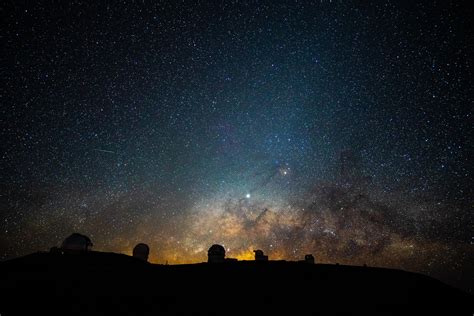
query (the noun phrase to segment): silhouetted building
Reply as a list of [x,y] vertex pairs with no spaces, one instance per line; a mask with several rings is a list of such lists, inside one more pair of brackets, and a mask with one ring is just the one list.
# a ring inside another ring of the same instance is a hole
[[264,254],[262,250],[254,250],[255,254],[255,261],[268,261],[268,256]]
[[236,262],[239,260],[236,258],[225,258],[225,260],[224,258],[225,262]]
[[306,254],[305,256],[305,260],[304,260],[306,263],[313,264],[315,263],[315,259],[313,255],[311,254]]
[[61,250],[66,253],[80,253],[90,251],[93,245],[91,241],[87,236],[77,233],[73,233],[73,234],[66,238],[63,242],[61,246]]
[[149,253],[149,246],[143,243],[140,243],[136,245],[133,250],[133,257],[135,257],[141,259],[145,261],[148,261]]
[[216,244],[215,244],[211,246],[208,251],[208,263],[220,263],[224,262],[225,258],[225,250],[223,246]]
[[54,246],[50,248],[50,253],[55,254],[62,254],[62,252],[61,248],[57,247],[58,246]]

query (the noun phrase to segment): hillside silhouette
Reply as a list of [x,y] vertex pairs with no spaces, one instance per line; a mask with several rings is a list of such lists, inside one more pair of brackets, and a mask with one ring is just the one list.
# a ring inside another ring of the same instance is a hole
[[273,261],[246,261],[226,260],[219,263],[205,263],[182,265],[163,265],[151,264],[139,258],[118,254],[88,251],[76,254],[53,251],[49,253],[37,253],[6,261],[0,263],[1,315],[30,314],[32,310],[38,315],[238,315],[333,315],[337,314],[358,315],[473,315],[472,296],[432,278],[423,275],[390,269],[322,264],[313,264],[311,259],[299,262]]

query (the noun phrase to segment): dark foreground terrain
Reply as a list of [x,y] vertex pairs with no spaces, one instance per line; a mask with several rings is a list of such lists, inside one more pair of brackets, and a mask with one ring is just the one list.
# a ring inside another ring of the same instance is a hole
[[359,315],[473,315],[473,297],[465,293],[426,276],[397,270],[375,268],[273,261],[267,262],[231,262],[219,264],[167,265],[152,265],[129,256],[107,253],[92,252],[84,255],[69,255],[38,253],[0,263],[0,287],[1,291],[0,312],[2,316],[22,314],[27,315],[194,315],[332,315],[336,314]]

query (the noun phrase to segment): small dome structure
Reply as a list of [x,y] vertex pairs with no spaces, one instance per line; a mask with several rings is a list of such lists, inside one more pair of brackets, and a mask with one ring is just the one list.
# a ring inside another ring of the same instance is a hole
[[223,246],[216,244],[215,244],[211,246],[208,251],[208,262],[211,263],[219,263],[224,262],[225,258],[225,249]]
[[72,253],[78,253],[90,251],[93,245],[89,237],[86,236],[78,233],[73,233],[73,234],[66,238],[63,242],[61,246],[61,250],[65,252]]
[[263,254],[265,253],[261,250],[254,250],[255,256],[255,261],[268,261],[268,256]]
[[313,264],[315,263],[315,259],[313,255],[311,254],[306,254],[305,256],[305,260],[304,260],[306,263]]
[[148,261],[149,251],[150,250],[148,245],[143,243],[140,243],[136,245],[133,250],[133,257],[138,258],[145,261]]

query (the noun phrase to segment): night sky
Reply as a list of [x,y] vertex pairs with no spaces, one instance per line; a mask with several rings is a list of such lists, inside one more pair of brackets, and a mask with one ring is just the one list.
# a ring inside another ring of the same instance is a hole
[[151,262],[176,264],[205,261],[210,244],[224,244],[229,258],[252,259],[254,249],[262,249],[272,259],[297,260],[312,252],[317,262],[390,267],[428,274],[471,291],[474,274],[472,153],[473,121],[472,11],[453,1],[400,2],[396,1],[234,1],[143,1],[129,2],[35,1],[26,6],[15,0],[2,5],[0,112],[1,153],[0,258],[5,259],[51,248],[75,231],[90,236],[96,250],[130,254],[134,245],[143,241],[151,246]]

